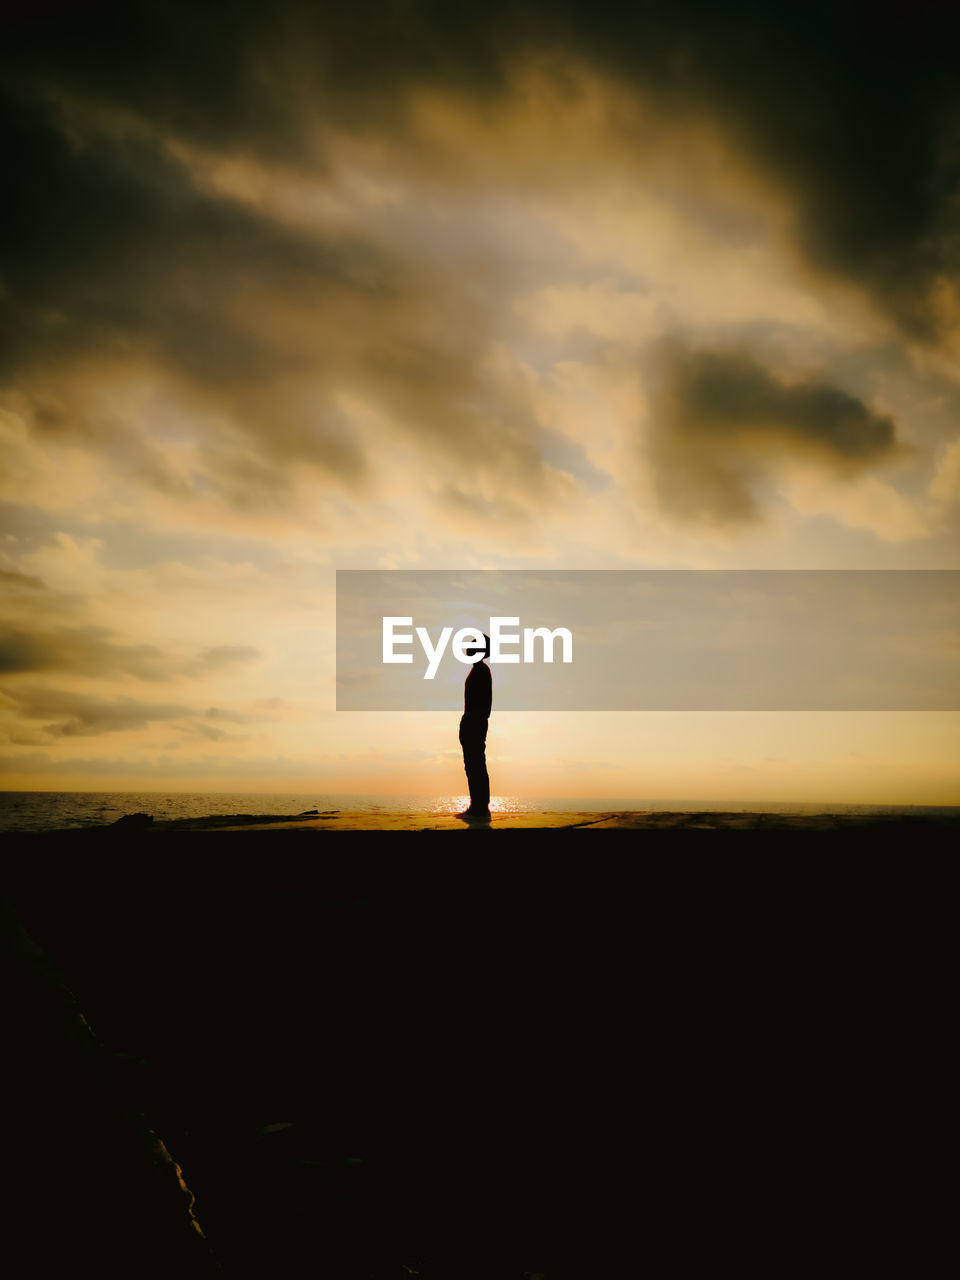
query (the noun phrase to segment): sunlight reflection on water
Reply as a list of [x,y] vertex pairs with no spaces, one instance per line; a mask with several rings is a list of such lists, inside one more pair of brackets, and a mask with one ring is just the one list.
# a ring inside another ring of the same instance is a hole
[[[536,806],[516,796],[491,795],[489,805],[491,814],[503,815],[532,812]],[[462,812],[469,806],[470,800],[469,794],[437,797],[431,804],[432,811],[441,815],[456,815]]]

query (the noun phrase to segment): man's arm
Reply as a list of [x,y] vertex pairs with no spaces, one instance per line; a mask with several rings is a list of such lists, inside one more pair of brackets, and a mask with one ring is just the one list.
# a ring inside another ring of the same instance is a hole
[[465,683],[465,713],[489,719],[492,703],[492,674],[484,662],[477,662],[468,674]]

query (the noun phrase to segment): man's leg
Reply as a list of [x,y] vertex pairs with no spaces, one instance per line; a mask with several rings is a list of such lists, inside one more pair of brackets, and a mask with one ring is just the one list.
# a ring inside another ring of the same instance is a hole
[[486,814],[489,808],[489,782],[485,758],[485,729],[479,733],[461,725],[460,739],[463,750],[464,764],[470,795],[470,810]]
[[483,779],[485,775],[484,754],[482,746],[478,748],[476,742],[464,742],[464,764],[470,796],[470,810],[482,810],[486,808],[488,801],[483,798]]
[[477,749],[475,767],[475,783],[470,785],[471,797],[471,804],[483,811],[489,811],[489,779],[485,756],[485,734]]

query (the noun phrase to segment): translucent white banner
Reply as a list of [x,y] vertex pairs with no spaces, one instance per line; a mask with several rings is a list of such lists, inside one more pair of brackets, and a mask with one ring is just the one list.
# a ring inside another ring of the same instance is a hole
[[463,707],[463,682],[476,656],[472,649],[483,634],[495,640],[490,659],[495,710],[960,710],[960,570],[748,570],[472,571],[342,570],[337,573],[337,710],[455,710]]

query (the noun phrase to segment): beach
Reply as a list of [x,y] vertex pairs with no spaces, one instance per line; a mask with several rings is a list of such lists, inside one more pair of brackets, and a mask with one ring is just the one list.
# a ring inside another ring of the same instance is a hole
[[943,806],[914,807],[848,806],[795,806],[793,810],[765,807],[636,809],[588,807],[493,806],[489,819],[469,819],[458,812],[467,799],[457,797],[456,803],[405,805],[399,802],[285,813],[248,811],[201,814],[172,818],[156,817],[148,810],[131,808],[106,823],[87,819],[83,825],[10,832],[14,835],[77,837],[136,833],[145,837],[206,832],[318,834],[323,833],[476,833],[534,832],[555,833],[611,830],[641,832],[749,831],[770,833],[807,832],[811,834],[844,833],[857,837],[910,830],[931,835],[960,831],[960,809]]

